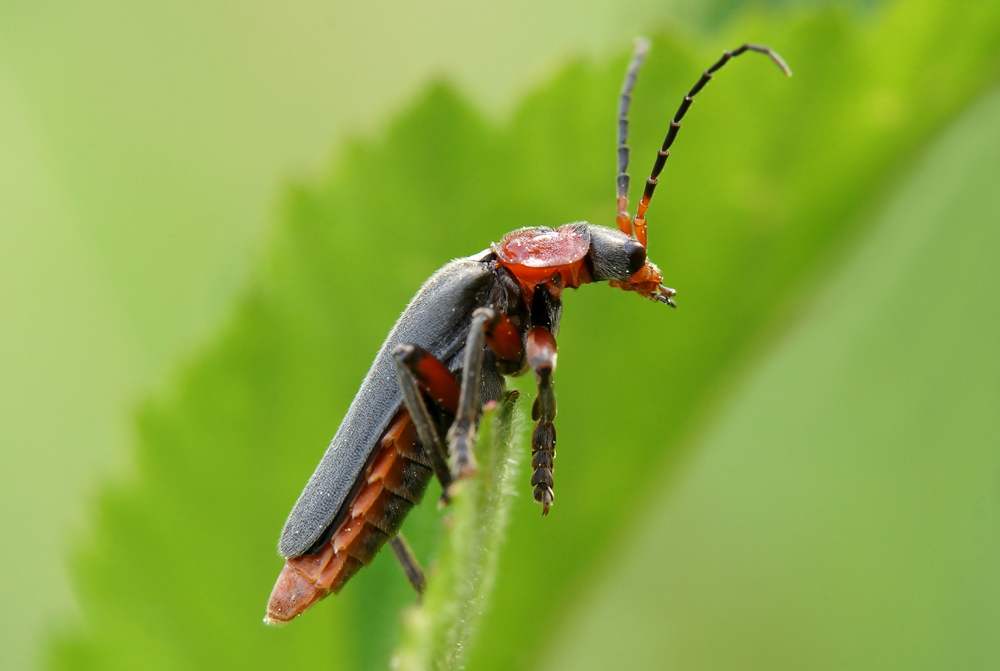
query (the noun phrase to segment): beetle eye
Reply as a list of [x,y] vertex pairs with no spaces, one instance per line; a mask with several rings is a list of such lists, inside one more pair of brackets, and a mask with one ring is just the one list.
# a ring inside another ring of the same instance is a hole
[[624,250],[628,260],[629,274],[634,274],[644,266],[646,259],[646,250],[644,246],[633,240],[629,240],[624,245]]

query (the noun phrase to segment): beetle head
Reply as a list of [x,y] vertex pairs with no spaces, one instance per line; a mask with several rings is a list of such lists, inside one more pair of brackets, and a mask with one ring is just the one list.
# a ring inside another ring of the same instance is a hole
[[677,292],[661,284],[663,277],[657,266],[647,258],[645,247],[634,238],[618,230],[600,226],[590,225],[590,247],[587,254],[588,265],[594,281],[608,280],[611,285],[627,291],[633,291],[647,298],[676,307],[672,299]]

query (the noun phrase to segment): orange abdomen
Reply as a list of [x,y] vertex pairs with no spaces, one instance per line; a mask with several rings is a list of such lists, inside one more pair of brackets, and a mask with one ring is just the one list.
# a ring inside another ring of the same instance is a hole
[[433,470],[417,442],[414,426],[407,411],[399,411],[383,436],[371,463],[361,476],[362,484],[354,498],[349,501],[347,513],[327,542],[315,553],[287,559],[270,597],[266,622],[276,624],[288,622],[330,593],[337,593],[361,567],[369,564],[381,548],[399,529],[408,512],[420,501],[433,474]]

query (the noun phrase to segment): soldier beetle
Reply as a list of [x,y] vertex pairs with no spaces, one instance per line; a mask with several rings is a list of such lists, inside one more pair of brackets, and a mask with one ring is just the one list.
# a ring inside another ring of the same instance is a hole
[[419,503],[432,477],[438,477],[447,498],[452,481],[475,474],[474,438],[483,403],[500,399],[505,377],[533,372],[538,390],[532,409],[532,489],[544,516],[553,504],[556,400],[553,385],[563,290],[600,281],[674,308],[675,290],[664,285],[661,270],[648,258],[646,213],[678,130],[696,95],[730,59],[749,51],[765,54],[788,76],[791,72],[780,56],[767,47],[749,43],[726,53],[698,78],[673,117],[633,217],[628,214],[628,113],[638,72],[648,52],[648,42],[639,39],[619,97],[616,229],[581,221],[556,228],[532,227],[513,231],[480,253],[447,263],[420,288],[387,337],[331,443],[288,517],[277,547],[286,562],[270,597],[265,623],[287,622],[327,595],[338,592],[355,573],[371,561],[387,540],[418,593],[424,589],[424,576],[399,530],[410,509]]

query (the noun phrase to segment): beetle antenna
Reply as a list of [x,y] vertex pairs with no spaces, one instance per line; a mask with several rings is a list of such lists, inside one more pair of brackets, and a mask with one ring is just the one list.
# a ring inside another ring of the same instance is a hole
[[[746,43],[732,51],[725,51],[722,57],[706,71],[702,75],[698,81],[685,97],[675,114],[649,177],[632,223],[637,241],[645,247],[647,240],[647,233],[645,215],[656,186],[661,172],[670,153],[670,149],[680,128],[680,122],[694,101],[694,97],[712,78],[713,74],[723,67],[729,60],[748,51],[758,52],[766,55],[788,76],[792,75],[790,68],[777,53],[768,47],[750,43]],[[628,178],[626,174],[625,183],[627,188]],[[621,194],[619,190],[619,203],[621,203]],[[625,153],[627,165],[627,148]],[[621,164],[621,152],[619,155]]]
[[632,235],[632,226],[628,211],[628,194],[630,177],[627,171],[630,151],[627,142],[629,127],[628,114],[631,102],[631,95],[640,69],[648,53],[650,44],[648,40],[637,36],[632,59],[630,63],[622,86],[618,114],[618,171],[616,183],[617,187],[617,204],[618,208],[617,221],[618,228],[627,235]]

